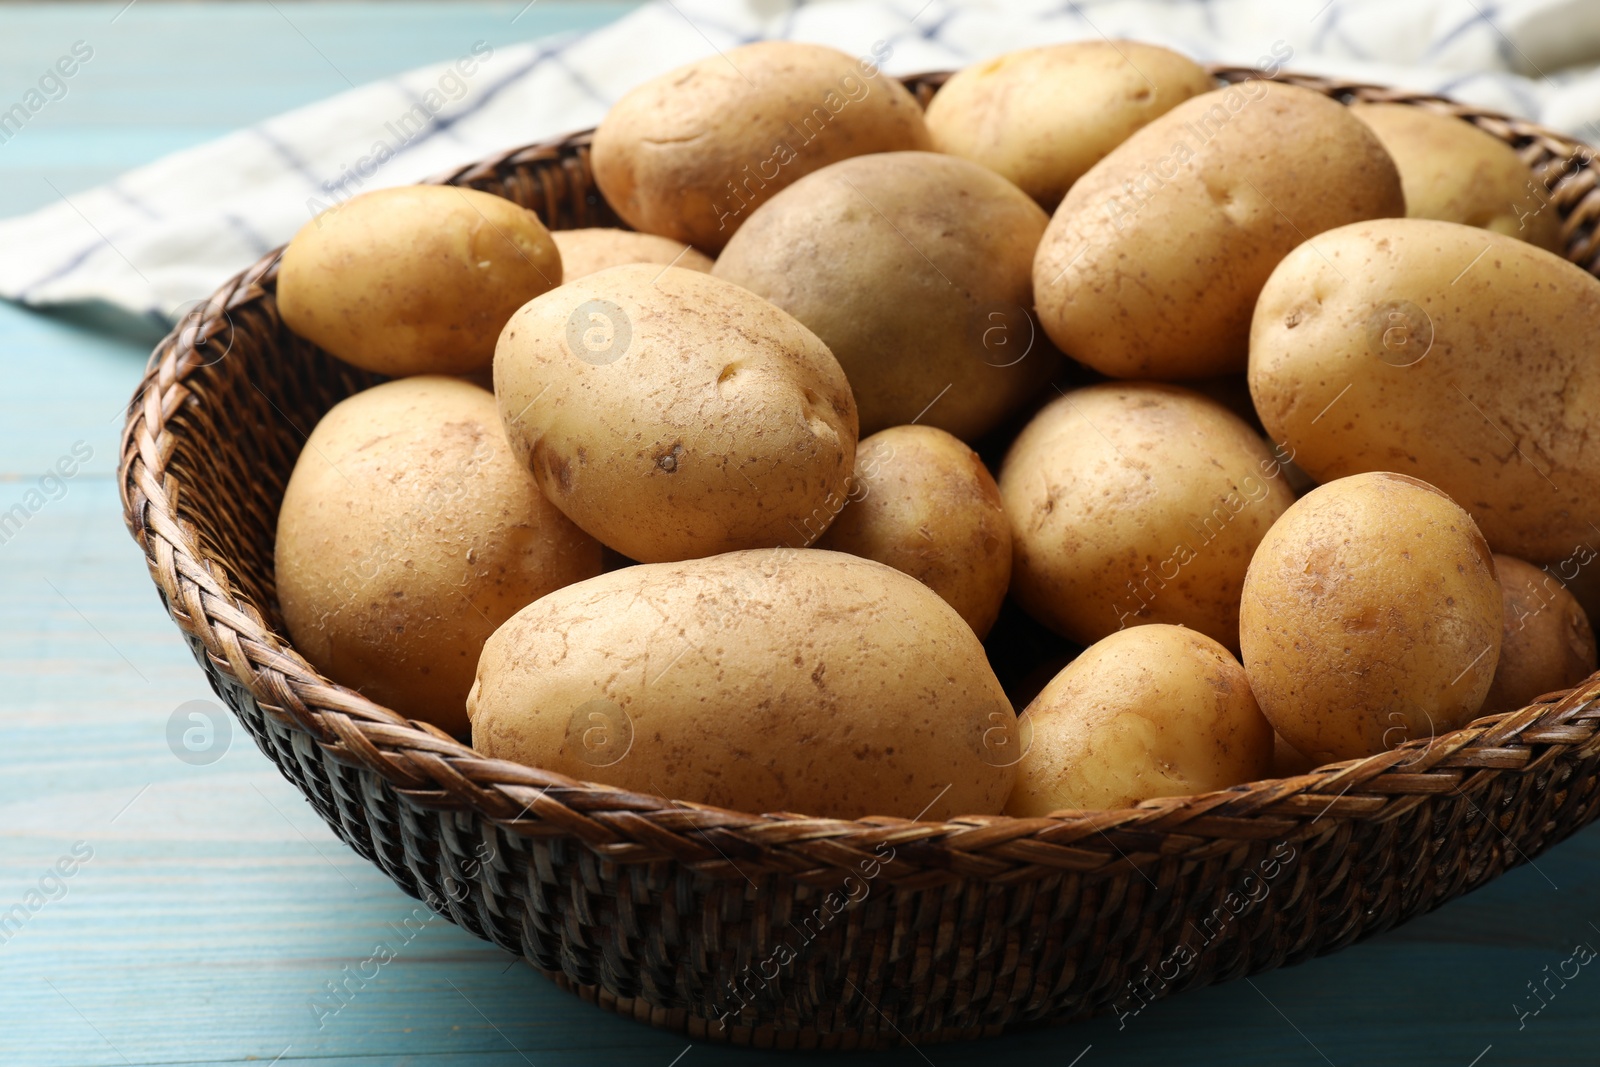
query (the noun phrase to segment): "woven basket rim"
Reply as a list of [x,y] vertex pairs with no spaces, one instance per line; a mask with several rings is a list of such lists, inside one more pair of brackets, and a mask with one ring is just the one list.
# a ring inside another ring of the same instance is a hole
[[[1520,710],[1479,718],[1463,729],[1284,779],[1267,779],[1202,794],[1151,799],[1128,808],[1059,812],[1045,817],[969,816],[930,822],[881,816],[849,820],[780,813],[753,814],[629,791],[491,758],[429,725],[410,720],[319,674],[230,582],[228,563],[211,555],[179,509],[182,489],[164,467],[173,445],[168,420],[182,405],[204,402],[184,383],[208,364],[195,348],[233,328],[229,312],[274,298],[280,246],[219,287],[199,310],[158,344],[129,403],[118,481],[127,525],[139,543],[170,614],[217,668],[247,688],[264,710],[306,733],[335,760],[370,769],[421,808],[474,811],[508,832],[528,836],[572,835],[615,863],[691,860],[701,870],[802,872],[855,865],[867,849],[892,844],[895,882],[973,877],[1004,881],[1040,868],[1113,875],[1165,858],[1204,858],[1250,842],[1301,839],[1345,820],[1394,819],[1431,795],[1464,791],[1494,773],[1533,773],[1571,749],[1596,746],[1600,671],[1570,690],[1553,693]],[[1589,147],[1545,127],[1438,96],[1309,75],[1278,73],[1270,79],[1314,89],[1331,97],[1420,106],[1470,121],[1518,149],[1566,219],[1567,256],[1596,274],[1596,243],[1575,225],[1600,213]],[[429,178],[423,184],[468,184],[520,156],[587,145],[591,130],[496,154]],[[1212,64],[1207,69],[1223,83],[1267,77],[1254,68]],[[901,79],[926,99],[948,75],[938,72]]]

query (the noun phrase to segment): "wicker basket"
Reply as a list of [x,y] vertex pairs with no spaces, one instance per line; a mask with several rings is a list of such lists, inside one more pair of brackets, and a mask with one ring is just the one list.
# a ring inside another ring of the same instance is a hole
[[[275,595],[272,556],[277,505],[307,431],[338,400],[377,381],[289,334],[275,310],[276,252],[221,287],[198,314],[158,346],[128,413],[120,476],[126,517],[166,606],[216,689],[265,752],[349,845],[459,925],[526,959],[561,985],[623,1014],[702,1037],[764,1046],[849,1048],[977,1037],[1027,1022],[1130,1010],[1156,997],[1309,959],[1380,932],[1479,886],[1578,830],[1600,812],[1599,674],[1574,691],[1435,739],[1302,776],[1125,809],[1034,819],[987,817],[932,823],[883,818],[844,821],[744,814],[611,789],[492,759],[323,678],[287,643]],[[1530,124],[1434,98],[1286,74],[1280,78],[1342,99],[1397,101],[1457,116],[1514,145],[1563,217],[1569,257],[1594,272],[1600,197],[1582,145]],[[513,150],[434,180],[496,192],[536,211],[554,228],[618,224],[589,178],[587,133]],[[943,79],[935,74],[906,81],[925,103]],[[1222,68],[1218,79],[1240,81],[1254,70]]]

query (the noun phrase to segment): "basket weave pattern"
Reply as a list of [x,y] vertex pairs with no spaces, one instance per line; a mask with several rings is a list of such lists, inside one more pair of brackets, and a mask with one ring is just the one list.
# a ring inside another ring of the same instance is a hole
[[[126,518],[166,606],[216,690],[266,753],[349,845],[461,926],[519,955],[580,995],[637,1018],[712,1039],[781,1047],[862,1047],[974,1037],[1029,1021],[1131,1010],[1156,997],[1301,961],[1378,933],[1476,887],[1570,835],[1600,813],[1599,674],[1575,690],[1451,734],[1303,776],[1119,810],[1034,819],[987,817],[931,823],[886,817],[849,821],[744,814],[636,794],[491,759],[323,678],[289,645],[275,599],[272,553],[278,502],[307,432],[334,403],[380,379],[348,367],[286,331],[276,313],[274,252],[220,288],[197,316],[159,345],[128,411],[120,475]],[[1599,197],[1585,147],[1540,127],[1435,98],[1293,75],[1279,76],[1339,99],[1395,101],[1453,114],[1514,145],[1565,221],[1568,257],[1593,272],[1600,270]],[[588,175],[588,133],[515,150],[434,179],[500,194],[537,212],[553,228],[619,224]],[[944,76],[907,80],[925,103]],[[1224,82],[1255,75],[1248,69],[1218,68]]]

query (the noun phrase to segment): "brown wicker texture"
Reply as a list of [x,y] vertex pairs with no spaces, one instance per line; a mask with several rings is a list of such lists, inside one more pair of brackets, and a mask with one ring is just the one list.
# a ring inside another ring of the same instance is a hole
[[[120,474],[126,516],[164,602],[217,691],[267,754],[344,840],[413,895],[437,898],[452,921],[527,959],[562,985],[626,1015],[700,1036],[762,1046],[847,1048],[975,1037],[1031,1021],[1130,1009],[1152,998],[1305,960],[1390,928],[1479,886],[1578,830],[1600,812],[1599,674],[1574,691],[1438,738],[1297,777],[1117,810],[1032,819],[989,817],[929,823],[887,817],[844,821],[737,813],[626,792],[490,759],[322,677],[283,638],[271,557],[278,500],[308,430],[333,403],[375,381],[289,334],[275,311],[276,253],[224,284],[197,316],[158,346],[128,413]],[[1283,79],[1347,100],[1394,100],[1459,116],[1517,147],[1565,220],[1569,257],[1595,271],[1600,200],[1583,145],[1517,119],[1385,89],[1284,74]],[[435,179],[501,194],[536,211],[555,229],[617,222],[588,177],[586,133],[516,150]],[[925,101],[942,77],[907,79]],[[1218,69],[1223,81],[1255,76],[1249,69]]]

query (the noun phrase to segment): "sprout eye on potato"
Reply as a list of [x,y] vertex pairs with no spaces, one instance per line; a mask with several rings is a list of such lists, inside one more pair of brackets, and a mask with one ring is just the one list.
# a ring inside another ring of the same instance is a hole
[[275,298],[285,327],[344,361],[393,378],[330,409],[295,465],[278,515],[276,577],[282,619],[297,648],[322,672],[407,716],[471,738],[478,752],[619,789],[738,809],[837,818],[1049,815],[1211,791],[1372,755],[1399,772],[1440,749],[1379,755],[1582,683],[1597,667],[1589,610],[1600,610],[1600,451],[1590,442],[1600,394],[1600,280],[1555,255],[1574,185],[1544,195],[1515,150],[1469,123],[1406,105],[1353,106],[1283,82],[1253,80],[1221,88],[1189,59],[1139,42],[1074,43],[1015,51],[951,75],[922,114],[909,90],[865,59],[800,42],[761,42],[678,68],[625,94],[594,134],[588,165],[605,203],[559,193],[541,201],[555,223],[620,218],[628,227],[549,231],[533,211],[474,189],[424,186],[359,195],[302,230],[282,255]]

